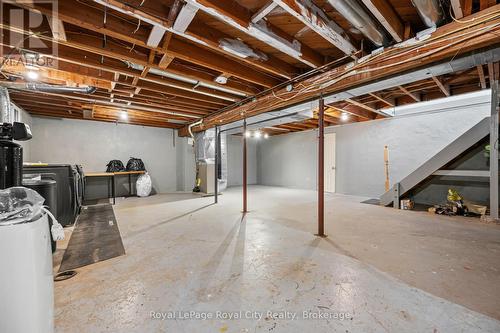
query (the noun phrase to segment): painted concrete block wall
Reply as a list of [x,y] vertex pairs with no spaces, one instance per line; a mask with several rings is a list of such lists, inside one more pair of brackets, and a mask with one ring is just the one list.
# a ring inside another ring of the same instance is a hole
[[[379,197],[384,191],[384,162],[383,158],[384,144],[389,146],[390,172],[391,184],[403,178],[436,153],[489,114],[489,98],[487,95],[482,102],[468,105],[466,97],[461,105],[448,108],[446,99],[434,106],[434,111],[404,115],[388,119],[330,127],[325,132],[336,132],[336,192],[340,193],[374,197]],[[261,142],[258,147],[259,177],[259,184],[316,189],[317,149],[316,131],[304,132],[279,136]]]
[[316,174],[317,152],[317,131],[306,131],[296,133],[278,136],[273,136],[265,140],[261,140],[258,144],[257,154],[258,168],[258,183],[265,185],[279,186],[304,189],[315,189],[317,184]]
[[180,137],[176,136],[176,157],[177,179],[177,191],[186,192],[191,192],[195,184],[196,166],[195,164],[194,149],[192,145],[188,144],[188,139],[185,137]]
[[[151,176],[154,189],[158,192],[171,192],[177,190],[177,178],[176,149],[173,143],[173,130],[158,128],[80,120],[33,117],[32,129],[33,133],[33,138],[31,142],[31,162],[41,161],[51,163],[81,164],[86,172],[102,172],[106,170],[106,164],[113,159],[120,159],[125,165],[130,157],[137,157],[143,160]],[[106,195],[107,187],[105,180],[96,183],[96,186],[100,186],[99,195]],[[127,189],[125,182],[118,184],[117,193],[121,194],[126,193]]]
[[[228,186],[238,186],[242,185],[242,169],[243,155],[242,140],[241,136],[227,135],[228,157]],[[257,145],[257,140],[250,138],[247,141],[247,180],[248,184],[257,184],[258,180]]]

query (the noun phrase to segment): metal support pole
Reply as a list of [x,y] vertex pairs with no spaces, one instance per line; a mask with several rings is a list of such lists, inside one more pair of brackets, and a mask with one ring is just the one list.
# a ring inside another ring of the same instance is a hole
[[317,236],[326,237],[324,230],[324,101],[322,95],[319,100],[318,121],[318,231]]
[[243,126],[243,183],[243,213],[247,213],[247,150],[246,129],[246,119],[244,119]]
[[214,203],[218,203],[218,179],[219,161],[219,157],[220,151],[219,153],[220,137],[219,130],[218,126],[215,126],[215,134],[214,138],[215,148],[214,179]]
[[498,160],[499,152],[498,154],[499,144],[499,92],[498,81],[496,80],[491,81],[491,106],[490,129],[490,217],[493,219],[498,220],[499,216],[499,198],[498,200],[499,192],[499,174],[498,170],[499,166]]

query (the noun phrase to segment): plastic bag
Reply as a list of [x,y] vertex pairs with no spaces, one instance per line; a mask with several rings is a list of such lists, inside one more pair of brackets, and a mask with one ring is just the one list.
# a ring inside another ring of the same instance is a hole
[[152,188],[152,183],[151,178],[148,173],[139,176],[136,182],[136,186],[137,196],[142,197],[146,197],[150,195]]
[[145,171],[145,166],[142,160],[138,158],[131,157],[128,162],[126,167],[127,171]]
[[112,160],[107,164],[107,168],[106,172],[117,172],[124,171],[125,169],[123,163],[119,160]]
[[0,225],[12,225],[29,221],[36,219],[44,212],[49,215],[53,222],[51,230],[52,236],[54,240],[64,240],[64,232],[63,228],[49,210],[42,206],[45,200],[37,191],[24,187],[12,187],[0,191]]
[[458,192],[456,190],[452,189],[448,189],[448,191],[447,200],[451,202],[461,201],[462,199],[462,198]]
[[7,225],[21,223],[32,220],[33,219],[41,214],[41,210],[45,199],[35,191],[31,189],[23,187],[12,187],[0,191],[0,224]]

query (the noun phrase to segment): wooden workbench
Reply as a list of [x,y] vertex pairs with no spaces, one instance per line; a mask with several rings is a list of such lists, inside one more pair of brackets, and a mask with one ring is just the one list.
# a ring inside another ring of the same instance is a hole
[[[128,178],[129,188],[129,196],[132,196],[132,187],[131,176],[134,175],[138,175],[145,174],[145,171],[122,171],[118,172],[94,172],[86,173],[84,174],[85,180],[85,182],[87,177],[91,178],[94,177],[110,177],[108,178],[111,183],[113,203],[114,205],[116,201],[115,184],[115,177],[118,176],[122,176],[127,175],[129,179]],[[108,199],[109,197],[109,186],[108,188]]]

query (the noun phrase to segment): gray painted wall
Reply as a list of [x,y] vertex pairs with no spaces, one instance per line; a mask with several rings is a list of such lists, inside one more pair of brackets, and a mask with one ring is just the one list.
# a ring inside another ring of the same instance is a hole
[[[336,193],[378,197],[384,192],[384,162],[383,158],[384,144],[389,146],[390,172],[391,184],[403,178],[444,147],[489,114],[489,96],[482,97],[479,103],[476,98],[471,105],[471,99],[464,95],[462,102],[448,108],[447,99],[442,99],[440,103],[433,102],[433,111],[405,115],[387,119],[330,127],[326,129],[327,133],[336,132]],[[277,136],[261,142],[258,147],[259,184],[268,185],[315,189],[317,184],[316,174],[317,164],[317,131],[304,132]]]
[[[33,138],[25,152],[27,161],[38,162],[76,164],[82,164],[86,172],[104,172],[110,159],[120,159],[125,164],[131,156],[142,158],[153,180],[153,186],[156,192],[191,191],[194,187],[195,173],[194,151],[192,145],[188,144],[188,139],[178,137],[176,132],[174,141],[172,130],[121,124],[78,120],[35,117],[30,121],[33,133]],[[241,137],[228,136],[228,186],[241,185],[242,171],[242,158]],[[249,184],[257,184],[257,148],[256,143],[249,140],[248,145],[248,178]],[[89,179],[87,199],[106,197],[108,193],[108,184],[106,178],[98,179]],[[117,195],[124,195],[128,193],[127,178],[117,179]]]
[[[243,171],[242,173],[243,161],[243,153],[242,140],[241,136],[229,135],[227,136],[228,156],[228,186],[238,186],[242,185]],[[257,184],[258,180],[257,161],[257,143],[256,139],[250,138],[247,141],[247,180],[248,184]]]
[[192,190],[194,186],[196,170],[195,160],[194,153],[194,149],[192,145],[188,144],[188,139],[184,137],[180,137],[176,136],[176,157],[177,179],[177,191],[188,192]]
[[273,136],[268,139],[260,141],[258,145],[257,153],[259,184],[277,186],[306,189],[316,189],[317,181],[316,177],[317,143],[317,131],[306,131],[296,133],[277,136]]
[[[80,120],[33,117],[32,129],[33,133],[33,138],[31,142],[31,162],[39,161],[53,163],[82,164],[86,172],[102,172],[106,170],[106,164],[113,159],[120,159],[125,165],[131,156],[141,158],[144,162],[151,176],[154,189],[158,192],[171,192],[177,190],[177,179],[176,148],[173,143],[174,130],[139,126]],[[105,196],[107,189],[105,180],[90,180],[94,183],[96,190],[88,198]],[[117,191],[118,195],[126,193],[125,179],[118,184]]]

